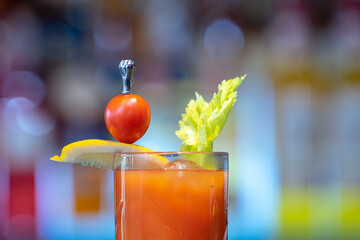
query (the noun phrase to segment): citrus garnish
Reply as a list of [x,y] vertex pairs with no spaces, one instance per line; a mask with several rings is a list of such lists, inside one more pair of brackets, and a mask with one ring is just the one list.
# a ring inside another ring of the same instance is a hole
[[[75,163],[80,164],[85,166],[89,166],[108,169],[113,169],[117,167],[114,164],[114,153],[152,152],[154,151],[138,145],[122,143],[108,140],[92,139],[88,139],[86,140],[78,141],[67,145],[63,148],[60,156],[57,155],[51,158],[51,160],[61,162]],[[161,167],[168,162],[165,158],[157,156],[142,158],[135,158],[134,163],[132,163],[138,167],[155,168]]]

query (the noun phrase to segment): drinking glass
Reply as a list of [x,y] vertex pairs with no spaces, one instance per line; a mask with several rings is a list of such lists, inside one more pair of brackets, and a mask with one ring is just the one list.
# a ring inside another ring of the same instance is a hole
[[228,153],[220,152],[150,152],[145,153],[114,153],[115,221],[116,240],[131,240],[144,239],[189,240],[193,239],[222,240],[227,239],[228,189]]

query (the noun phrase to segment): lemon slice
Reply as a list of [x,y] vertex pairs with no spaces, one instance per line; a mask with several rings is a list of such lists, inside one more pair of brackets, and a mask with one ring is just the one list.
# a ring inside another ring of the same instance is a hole
[[[57,155],[49,159],[59,162],[75,163],[80,164],[85,166],[89,166],[108,169],[114,169],[118,167],[114,165],[114,159],[119,157],[114,153],[123,153],[146,152],[154,152],[154,151],[138,145],[122,143],[108,140],[92,139],[88,139],[86,140],[78,141],[67,145],[63,148],[60,156]],[[132,166],[139,168],[160,168],[168,162],[166,158],[155,155],[154,156],[150,155],[146,157],[139,157],[133,158],[132,162]]]

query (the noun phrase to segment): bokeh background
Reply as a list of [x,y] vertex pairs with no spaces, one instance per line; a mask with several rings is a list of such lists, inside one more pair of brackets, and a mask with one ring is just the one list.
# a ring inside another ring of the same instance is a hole
[[134,78],[134,91],[148,100],[152,110],[152,119],[148,132],[137,144],[159,151],[179,150],[180,142],[174,133],[187,103],[197,91],[209,101],[221,80],[247,74],[247,78],[239,89],[237,102],[222,133],[214,143],[214,150],[230,152],[229,223],[229,239],[360,239],[360,0],[230,0],[226,1],[206,0],[193,1],[189,0],[102,0],[1,0],[0,5],[0,239],[114,239],[113,188],[112,172],[51,162],[48,158],[59,153],[64,145],[74,141],[89,138],[112,139],[104,126],[103,111],[108,101],[123,90],[117,63],[122,59],[130,58],[136,60],[137,68]]

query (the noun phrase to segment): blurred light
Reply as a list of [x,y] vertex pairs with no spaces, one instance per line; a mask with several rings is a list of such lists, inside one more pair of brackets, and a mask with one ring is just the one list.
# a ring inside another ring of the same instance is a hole
[[354,60],[358,62],[357,60],[359,58],[360,48],[360,31],[359,27],[360,21],[360,12],[355,10],[348,10],[340,15],[336,28],[336,38],[338,45],[339,49],[337,49],[340,56],[344,58],[355,55],[356,59],[350,58],[350,62]]
[[169,106],[167,102],[164,102],[164,98],[170,98],[169,91],[169,86],[168,88],[165,84],[153,82],[149,82],[151,83],[146,83],[139,87],[137,91],[138,94],[142,96],[146,97],[152,100],[152,102],[156,102],[158,106],[161,105],[165,104],[166,106],[163,107]]
[[155,0],[150,2],[149,6],[147,19],[148,21],[147,26],[152,44],[156,53],[159,58],[168,57],[172,59],[177,56],[185,54],[187,48],[190,44],[190,38],[189,25],[188,21],[189,17],[182,1],[159,1]]
[[42,32],[41,36],[42,56],[46,59],[53,61],[61,61],[66,60],[72,56],[76,49],[76,34],[72,27],[63,23],[57,22],[47,26]]
[[91,29],[93,24],[93,20],[87,10],[82,3],[87,1],[89,0],[66,0],[68,1],[74,4],[75,5],[70,5],[66,8],[65,12],[65,16],[68,23],[73,27],[78,30],[85,31],[83,30],[87,31]]
[[[0,136],[6,136],[7,141],[6,142],[2,142],[6,149],[7,142],[8,144],[9,142],[7,138],[11,135],[14,135],[18,131],[15,119],[16,113],[23,105],[16,102],[17,99],[2,99],[1,105],[0,108],[0,114],[1,118],[0,119],[1,123],[0,128],[1,126]],[[29,102],[24,99],[21,99],[25,101],[25,105],[29,105],[31,106],[34,105],[30,102]]]
[[244,36],[242,31],[238,25],[232,21],[228,19],[219,19],[211,23],[207,28],[205,32],[204,39],[204,45],[205,49],[210,56],[222,60],[231,60],[239,56],[244,46]]
[[[1,144],[0,145],[0,227],[0,239],[2,239],[4,230],[1,223],[3,223],[7,221],[8,215],[8,208],[9,188],[10,168],[9,163],[5,161],[3,151]],[[1,125],[0,128],[1,130]]]
[[[2,123],[1,121],[0,141],[2,149],[2,153],[9,159],[11,160],[12,164],[18,168],[28,169],[31,165],[33,161],[31,157],[37,150],[39,146],[39,138],[35,138],[31,135],[22,130],[19,125],[17,119],[18,114],[24,111],[28,111],[27,109],[23,109],[23,105],[22,105],[17,102],[17,98],[13,99],[3,99],[2,109],[0,109],[2,117],[1,116]],[[28,102],[25,104],[29,104]]]
[[96,88],[99,92],[103,99],[106,99],[106,101],[109,101],[111,97],[121,93],[122,89],[122,83],[120,73],[118,69],[114,65],[114,68],[108,68],[104,66],[98,66],[95,70],[94,74],[94,78],[96,86]]
[[68,2],[74,4],[80,4],[90,1],[88,0],[65,0]]
[[49,91],[50,91],[49,97],[52,103],[62,117],[70,123],[78,123],[82,125],[93,124],[102,120],[105,107],[104,101],[100,98],[100,94],[94,79],[93,66],[89,65],[79,64],[74,63],[70,66],[63,67],[54,72],[50,79]]
[[288,10],[284,10],[277,15],[274,20],[272,28],[270,30],[271,34],[270,39],[271,50],[276,53],[283,52],[288,52],[293,53],[302,52],[306,49],[308,42],[309,33],[307,27],[307,21],[303,13],[295,11]]
[[1,135],[3,131],[2,131],[4,128],[4,124],[6,120],[6,112],[5,112],[8,101],[8,99],[2,98],[0,98],[0,131],[1,129],[0,134]]
[[42,102],[46,94],[46,88],[44,84],[40,78],[35,74],[31,72],[25,71],[17,71],[9,74],[6,78],[3,85],[3,91],[2,93],[5,98],[15,98],[12,100],[12,104],[17,103],[13,106],[17,106],[17,108],[29,108],[37,106]]
[[[336,101],[335,106],[337,114],[338,113],[336,118],[340,134],[339,138],[340,137],[344,139],[348,139],[345,145],[348,147],[353,147],[353,150],[360,151],[359,147],[354,147],[360,143],[355,139],[358,139],[357,136],[360,136],[360,132],[355,129],[360,130],[360,88],[347,88],[345,89],[339,90],[336,97]],[[346,153],[351,155],[356,156],[353,152],[346,151]]]
[[8,45],[9,42],[11,38],[11,34],[10,29],[7,23],[4,21],[0,19],[0,52],[4,50]]
[[8,51],[5,52],[7,56],[6,56],[5,60],[9,62],[9,69],[31,69],[37,67],[39,60],[39,43],[38,38],[39,28],[40,24],[32,9],[28,6],[24,4],[17,8],[12,11],[7,15],[6,20],[9,26],[11,33],[11,37],[8,48]]
[[[279,166],[276,157],[276,135],[274,126],[275,124],[275,94],[268,72],[250,63],[250,58],[245,68],[246,71],[251,78],[239,89],[238,103],[236,106],[236,113],[239,119],[236,128],[237,137],[236,142],[237,146],[236,150],[239,162],[233,165],[236,168],[230,168],[230,175],[234,173],[236,182],[234,185],[236,192],[239,196],[236,203],[237,207],[229,211],[229,235],[235,239],[267,239],[276,231],[277,225],[278,206],[279,178]],[[260,62],[257,57],[254,62]]]
[[7,223],[8,225],[7,239],[33,239],[35,236],[35,230],[36,220],[34,216],[30,214],[17,214],[12,216],[11,216]]
[[37,136],[44,135],[48,133],[54,129],[55,125],[55,119],[50,116],[43,111],[42,111],[38,109],[32,109],[34,110],[21,111],[17,113],[16,117],[17,123],[22,130],[27,133],[31,135]]
[[132,39],[132,26],[124,22],[112,20],[98,20],[95,25],[93,33],[94,39],[97,45],[101,48],[108,50],[120,50],[128,46]]
[[30,101],[28,98],[20,97],[15,97],[17,98],[8,99],[8,103],[7,106],[14,110],[23,110],[32,109],[37,106],[35,106],[34,102]]
[[[17,159],[11,159],[22,164],[29,161],[28,156],[40,149],[44,146],[44,138],[37,137],[50,133],[54,128],[56,119],[43,110],[33,107],[34,105],[31,101],[25,98],[16,98],[12,99],[0,99],[0,151],[6,156],[12,156]],[[28,165],[24,164],[24,168]]]

